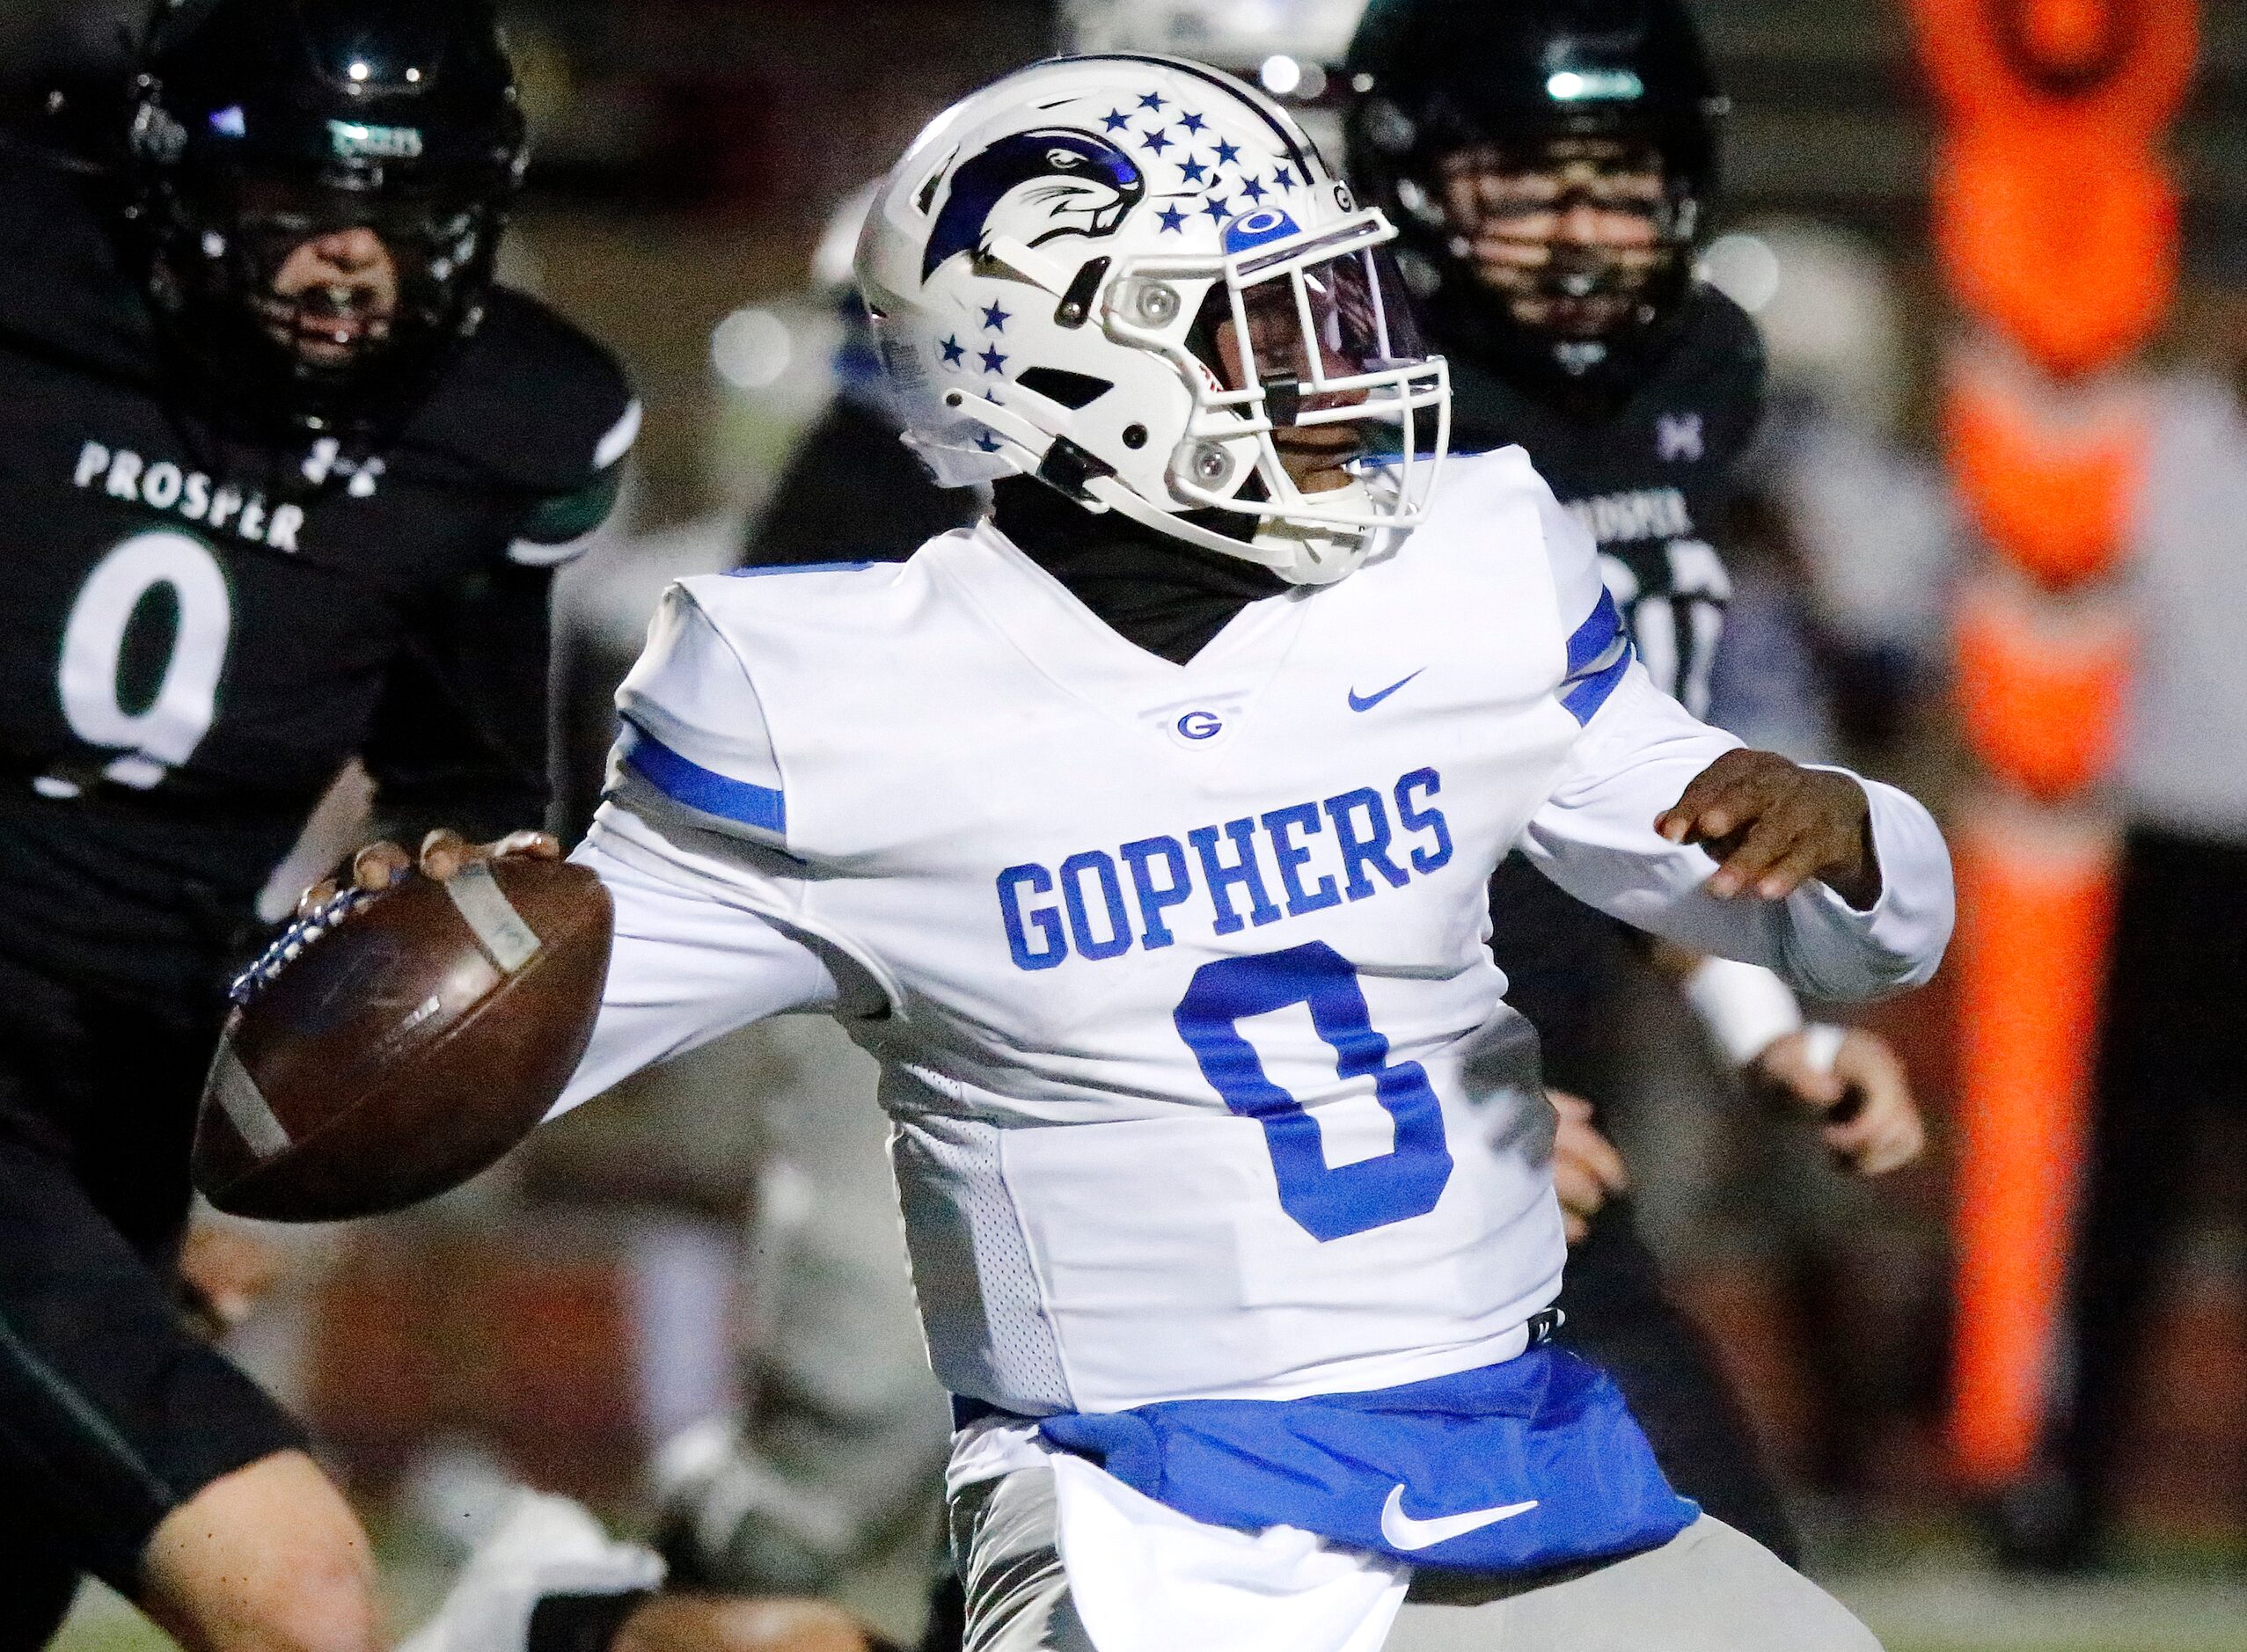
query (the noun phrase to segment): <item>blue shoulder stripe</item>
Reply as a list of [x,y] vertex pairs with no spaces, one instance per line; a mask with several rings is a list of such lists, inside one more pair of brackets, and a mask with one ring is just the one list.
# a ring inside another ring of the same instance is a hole
[[824,562],[748,566],[729,570],[727,576],[738,578],[758,577],[816,572],[856,571],[877,566],[874,560],[838,560]]
[[1586,677],[1563,684],[1562,703],[1581,725],[1586,724],[1621,682],[1635,655],[1626,641],[1610,663]]
[[1571,677],[1593,663],[1611,647],[1621,627],[1621,617],[1611,593],[1603,588],[1595,607],[1568,640],[1566,671]]
[[1611,593],[1603,588],[1592,610],[1569,639],[1566,653],[1567,670],[1560,689],[1562,704],[1581,725],[1588,722],[1623,678],[1633,658],[1633,648]]
[[626,721],[624,733],[624,762],[672,800],[700,813],[731,821],[782,837],[786,830],[785,797],[781,790],[738,780],[711,771],[678,754],[638,726]]

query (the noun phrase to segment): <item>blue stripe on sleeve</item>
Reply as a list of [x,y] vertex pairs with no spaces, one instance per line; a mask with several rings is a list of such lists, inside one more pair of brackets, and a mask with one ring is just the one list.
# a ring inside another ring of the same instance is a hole
[[1611,593],[1603,588],[1592,611],[1570,638],[1567,646],[1567,674],[1572,677],[1594,662],[1612,645],[1621,626],[1621,618]]
[[742,567],[728,571],[728,577],[750,578],[816,572],[855,571],[875,567],[876,563],[870,560],[838,560],[823,562]]
[[1611,662],[1595,673],[1572,683],[1563,683],[1562,703],[1581,725],[1586,724],[1624,678],[1635,655],[1631,647],[1626,641]]
[[668,796],[692,809],[781,836],[787,829],[783,791],[736,779],[706,769],[677,753],[634,724],[626,724],[624,762]]

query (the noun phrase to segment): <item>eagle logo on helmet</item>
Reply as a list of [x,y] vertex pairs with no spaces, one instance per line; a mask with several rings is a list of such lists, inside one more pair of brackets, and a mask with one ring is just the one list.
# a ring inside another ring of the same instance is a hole
[[1058,127],[1014,134],[1000,139],[959,165],[930,233],[922,265],[924,282],[948,259],[961,252],[987,252],[994,236],[1006,235],[1033,247],[1065,234],[1096,238],[1112,234],[1146,194],[1145,179],[1124,151],[1094,134]]

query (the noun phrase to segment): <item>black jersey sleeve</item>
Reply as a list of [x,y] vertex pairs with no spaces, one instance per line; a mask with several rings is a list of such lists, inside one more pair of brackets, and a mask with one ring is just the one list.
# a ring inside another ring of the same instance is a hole
[[549,569],[504,564],[471,575],[424,605],[391,670],[361,757],[377,787],[376,815],[384,834],[410,844],[433,826],[450,826],[478,841],[544,823],[551,791],[548,764]]
[[604,348],[535,300],[501,289],[493,293],[483,322],[409,428],[406,438],[464,478],[476,494],[515,502],[511,532],[414,607],[404,641],[391,666],[361,757],[377,786],[377,814],[385,830],[406,842],[436,824],[482,837],[543,824],[548,803],[550,596],[553,569],[574,555],[611,512],[640,422],[640,407],[619,366]]
[[501,289],[492,293],[484,320],[409,428],[409,439],[452,458],[482,487],[521,501],[521,514],[506,551],[507,559],[518,566],[551,568],[571,559],[608,517],[618,496],[625,464],[639,435],[642,413],[626,374],[609,352],[549,309],[524,295]]

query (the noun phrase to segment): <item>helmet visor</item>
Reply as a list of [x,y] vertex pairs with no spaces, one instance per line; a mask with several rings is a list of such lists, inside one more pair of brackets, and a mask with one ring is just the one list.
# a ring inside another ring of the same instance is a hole
[[1256,382],[1268,391],[1293,381],[1314,396],[1334,384],[1412,365],[1426,355],[1395,269],[1385,249],[1367,248],[1300,267],[1291,280],[1270,279],[1241,289],[1240,301]]
[[[1173,474],[1172,487],[1185,502],[1262,515],[1269,532],[1326,533],[1367,546],[1379,533],[1416,523],[1447,440],[1449,384],[1442,358],[1427,354],[1408,293],[1386,245],[1394,232],[1379,211],[1362,211],[1311,233],[1301,230],[1281,211],[1267,208],[1226,225],[1227,249],[1189,341],[1204,374],[1189,435],[1205,445],[1192,451],[1209,464]],[[1243,457],[1252,457],[1250,478],[1237,466]]]
[[1362,420],[1398,420],[1436,388],[1436,376],[1405,287],[1386,245],[1386,227],[1353,223],[1316,238],[1294,238],[1285,247],[1236,257],[1228,282],[1212,289],[1214,367],[1230,391],[1260,397],[1273,428]]

